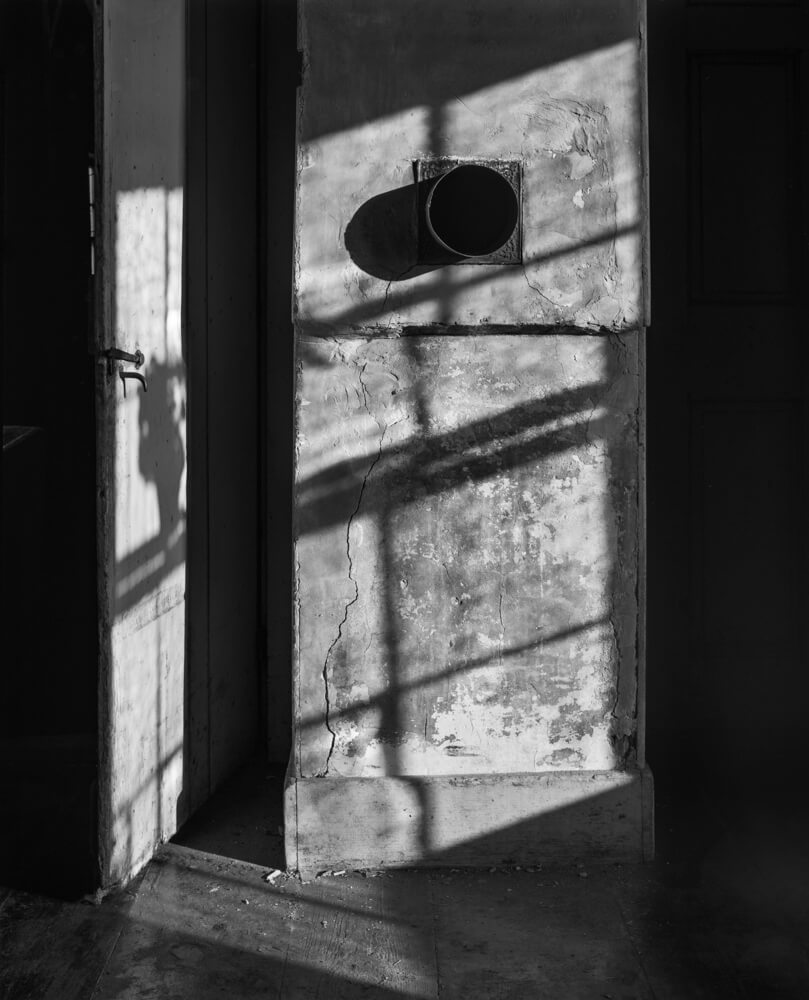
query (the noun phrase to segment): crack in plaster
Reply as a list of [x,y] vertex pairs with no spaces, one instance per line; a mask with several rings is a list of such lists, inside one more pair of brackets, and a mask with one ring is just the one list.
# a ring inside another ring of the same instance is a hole
[[503,550],[501,546],[499,564],[499,593],[498,614],[500,626],[500,635],[498,641],[498,663],[501,668],[503,664],[503,652],[505,644],[505,639],[506,629],[503,617],[503,591],[505,576],[503,565]]
[[[584,438],[588,446],[592,445],[593,443],[590,437],[590,426],[596,410],[601,402],[603,397],[594,399],[591,407],[586,419],[585,424]],[[605,398],[609,392],[609,388],[604,395]]]
[[544,294],[539,287],[532,283],[528,276],[525,266],[522,267],[523,275],[528,286],[532,290],[548,303],[554,311],[558,321],[558,316],[559,312],[558,307],[551,298]]
[[[625,728],[627,718],[633,717],[633,713],[624,706],[621,712],[623,665],[622,660],[623,654],[619,624],[615,618],[615,596],[613,592],[609,618],[617,660],[615,699],[610,711],[610,718],[615,724],[613,731],[613,740],[616,748],[620,750],[622,759],[626,760],[631,751],[632,736]],[[614,331],[609,334],[610,342],[616,346],[615,352],[619,358],[618,371],[608,387],[607,394],[611,392],[614,385],[623,377],[630,372],[629,360],[630,356],[629,346],[619,332]],[[618,534],[617,575],[619,580],[625,579],[626,569],[622,556],[621,539],[625,531],[624,516],[622,511],[616,509]],[[639,658],[639,632],[636,626],[634,637],[634,678],[636,686]],[[640,598],[639,593],[640,579],[639,568],[636,561],[634,577],[635,581],[634,591],[636,612],[639,607]],[[632,414],[635,433],[638,433],[640,414],[640,398],[638,397]],[[639,510],[640,498],[640,490],[636,488],[635,505]],[[636,548],[634,559],[638,560],[638,552]]]
[[[297,709],[300,713],[300,643],[302,606],[301,597],[301,565],[299,551],[296,546],[294,577],[294,621],[293,625],[295,669],[297,673]],[[301,733],[299,728],[296,735],[297,757],[299,762],[301,753]]]
[[[611,345],[617,342],[619,348],[617,352],[620,356],[618,370],[610,381],[605,385],[604,390],[593,403],[585,422],[585,440],[589,446],[592,442],[590,438],[590,426],[596,409],[607,401],[611,395],[615,387],[629,372],[628,360],[629,356],[629,348],[619,332],[615,331],[606,331],[607,337]],[[636,427],[638,416],[638,405],[634,411]]]
[[621,371],[611,383],[611,387],[617,379],[628,372],[628,363],[629,349],[627,344],[619,331],[610,331],[608,335],[609,339],[616,342],[619,346],[618,354],[620,355]]
[[502,614],[503,605],[502,572],[501,574],[501,578],[499,598],[499,606],[498,610],[501,632],[498,645],[498,663],[501,668],[503,664],[503,652],[505,641],[505,636],[506,630]]
[[620,682],[622,663],[622,651],[619,628],[615,618],[615,603],[613,598],[610,609],[609,618],[616,658],[615,691],[615,698],[610,710],[610,718],[616,721],[618,720],[618,707],[620,700]]
[[346,552],[348,563],[348,577],[354,588],[354,595],[346,604],[342,620],[338,623],[337,634],[328,648],[324,662],[322,673],[324,684],[324,699],[325,703],[324,724],[331,736],[331,740],[324,767],[316,776],[325,777],[328,773],[336,742],[336,733],[331,724],[331,700],[328,667],[333,652],[343,636],[343,629],[348,620],[350,609],[359,601],[359,584],[353,574],[354,565],[351,550],[351,527],[360,510],[367,485],[375,467],[381,459],[387,430],[387,426],[380,423],[372,413],[368,404],[368,389],[363,377],[368,361],[359,368],[358,377],[363,395],[363,406],[381,430],[378,451],[363,478],[356,505],[348,520],[346,528]]
[[[387,283],[385,289],[382,307],[382,312],[385,313],[388,311],[388,300],[390,293],[391,288],[394,279],[390,279]],[[365,367],[363,366],[363,372]]]
[[[554,341],[554,349],[557,363],[562,373],[563,379],[566,385],[572,384],[567,372],[561,355],[559,338],[557,337]],[[574,359],[575,361],[575,354]]]
[[[645,629],[645,602],[643,589],[646,568],[644,555],[645,499],[645,429],[643,417],[645,406],[645,350],[643,344],[645,331],[642,326],[638,331],[638,345],[637,366],[638,390],[634,415],[637,446],[637,470],[638,480],[635,492],[635,510],[637,539],[634,570],[635,584],[634,590],[635,602],[634,665],[633,677],[635,696],[635,707],[634,714],[636,721],[645,701],[641,691],[642,678],[645,674],[645,645],[642,633]],[[636,724],[633,735],[636,753],[640,758],[639,763],[645,764],[645,737]]]

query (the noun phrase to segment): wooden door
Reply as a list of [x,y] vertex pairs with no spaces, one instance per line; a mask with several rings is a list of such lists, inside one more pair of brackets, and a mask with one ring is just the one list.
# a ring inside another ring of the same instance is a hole
[[[102,549],[107,555],[102,591],[102,693],[101,834],[103,882],[110,884],[131,875],[259,747],[262,665],[259,649],[259,396],[259,191],[257,139],[259,8],[255,1],[209,2],[104,0],[102,34],[101,167],[99,421],[102,494]],[[104,350],[142,351],[146,392],[130,377],[125,392],[118,367],[131,374],[135,366],[125,361],[107,365]]]
[[[96,29],[102,84],[98,98],[99,145],[98,316],[99,354],[97,367],[100,512],[102,567],[100,594],[101,673],[100,846],[102,884],[123,881],[150,857],[156,844],[172,835],[178,826],[178,801],[182,792],[185,688],[186,365],[182,323],[183,223],[185,131],[185,5],[179,0],[145,0],[134,5],[126,0],[104,0]],[[134,364],[104,357],[111,348],[145,355],[140,371],[148,384],[145,392],[135,377],[123,381],[119,373],[136,371]]]
[[259,472],[260,438],[259,403],[267,390],[260,376],[258,227],[260,219],[257,132],[259,8],[255,0],[196,0],[188,6],[187,164],[185,210],[189,401],[188,668],[184,810],[192,813],[257,748],[262,717],[261,706],[259,567]]
[[808,580],[805,518],[807,453],[806,330],[803,301],[806,267],[806,2],[696,2],[649,0],[652,281],[653,316],[648,338],[649,578],[649,757],[651,764],[694,765],[689,781],[703,780],[718,797],[744,792],[754,801],[788,772],[799,748],[809,696],[804,619]]

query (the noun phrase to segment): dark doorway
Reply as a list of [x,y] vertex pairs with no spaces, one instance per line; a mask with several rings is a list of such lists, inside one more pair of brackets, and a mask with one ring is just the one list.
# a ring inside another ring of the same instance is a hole
[[[807,440],[806,341],[801,297],[806,265],[806,4],[655,3],[649,2],[652,276],[652,323],[648,335],[648,549],[649,555],[648,752],[662,809],[674,802],[678,822],[691,825],[696,856],[710,850],[712,835],[766,815],[792,815],[803,806],[791,791],[797,777],[809,700],[805,615],[807,593],[806,498]],[[659,843],[665,848],[669,825],[660,814]]]
[[184,814],[188,819],[175,839],[179,843],[234,858],[281,867],[282,782],[291,742],[293,342],[291,320],[297,61],[295,0],[199,0],[188,7],[187,270],[186,274],[189,395],[188,712]]
[[[258,817],[256,798],[263,800],[274,858],[279,847],[280,781],[290,742],[292,370],[291,301],[296,60],[296,2],[201,0],[188,5],[184,308],[189,381],[187,653],[183,792],[176,821],[188,818],[234,775],[244,809]],[[43,5],[11,0],[2,6],[2,231],[3,418],[9,435],[3,463],[3,659],[0,730],[3,813],[0,880],[29,889],[74,896],[99,884],[98,839],[99,690],[97,512],[96,325],[90,255],[88,171],[93,162],[98,96],[94,89],[94,28],[91,6],[82,0]],[[152,369],[149,401],[160,399]]]
[[9,884],[73,894],[95,885],[97,695],[95,435],[88,172],[93,158],[94,134],[92,17],[84,0],[42,4],[5,0],[0,11],[3,170],[2,175],[2,298],[3,420],[2,686],[0,690],[0,768],[4,819],[0,825],[0,879]]

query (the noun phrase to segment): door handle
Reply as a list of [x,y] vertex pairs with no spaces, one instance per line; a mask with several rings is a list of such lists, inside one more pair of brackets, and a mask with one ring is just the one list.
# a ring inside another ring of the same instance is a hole
[[147,382],[145,376],[137,371],[125,371],[122,363],[116,364],[116,362],[124,362],[133,364],[137,368],[142,367],[145,361],[145,355],[137,348],[134,354],[113,346],[103,351],[103,356],[107,359],[108,373],[111,377],[116,369],[121,380],[124,392],[126,398],[126,379],[135,379],[140,382],[143,392],[147,392]]
[[141,383],[143,391],[147,392],[147,382],[145,377],[142,373],[135,371],[124,371],[122,367],[119,372],[123,387],[125,398],[126,396],[126,379],[136,379]]
[[116,360],[122,361],[134,364],[136,368],[140,368],[144,364],[145,358],[143,354],[138,348],[134,354],[122,350],[114,347],[108,349],[103,352],[104,356],[109,360],[110,364]]

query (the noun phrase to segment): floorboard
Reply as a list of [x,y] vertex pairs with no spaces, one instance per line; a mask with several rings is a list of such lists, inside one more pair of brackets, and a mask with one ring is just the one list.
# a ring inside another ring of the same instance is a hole
[[[779,810],[716,807],[714,799],[658,799],[658,861],[642,865],[573,864],[502,869],[324,873],[306,882],[279,869],[173,843],[161,849],[139,882],[95,905],[0,889],[0,1000],[341,1000],[524,1000],[805,1000],[809,995],[809,849],[806,818],[785,793]],[[233,813],[225,797],[223,815],[210,817],[193,835],[227,852],[226,829],[249,833],[234,840],[234,852],[276,859],[270,848],[271,812],[255,813],[255,803]]]
[[284,768],[266,764],[260,757],[250,761],[227,781],[183,827],[173,839],[174,843],[215,854],[270,867],[284,867],[282,799]]
[[562,869],[449,874],[435,879],[436,930],[441,1000],[510,1000],[525,997],[563,997],[570,1000],[609,996],[650,1000],[654,996],[636,959],[631,941],[625,930],[612,886],[615,876],[612,869],[595,874],[587,869],[568,866]]
[[74,903],[21,892],[12,892],[0,911],[0,999],[10,1000],[85,1000],[92,995],[98,979],[126,923],[126,914],[134,898],[123,891],[99,906],[88,902]]
[[352,1000],[356,997],[389,995],[433,1000],[437,991],[429,875],[423,871],[394,875],[365,876],[355,873],[325,876],[303,886],[297,895],[296,917],[291,926],[285,989],[295,998],[333,997],[337,1000]]

